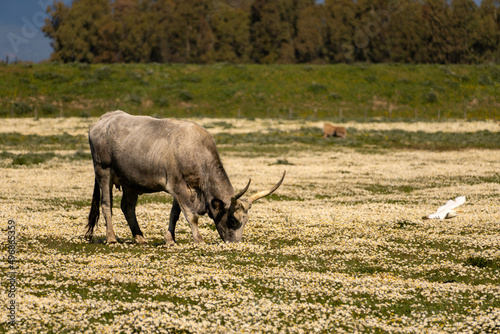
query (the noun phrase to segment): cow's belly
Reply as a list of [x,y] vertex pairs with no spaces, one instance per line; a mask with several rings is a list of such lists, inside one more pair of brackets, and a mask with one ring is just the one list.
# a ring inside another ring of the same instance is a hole
[[128,164],[126,169],[118,164],[112,167],[112,172],[113,176],[112,181],[116,186],[123,186],[134,190],[139,193],[151,193],[163,191],[166,191],[166,174],[154,169],[154,168],[142,166],[135,166]]
[[122,186],[130,188],[141,193],[149,193],[162,191],[166,191],[167,177],[167,167],[165,161],[164,151],[168,150],[157,141],[147,140],[150,136],[146,133],[136,137],[133,133],[124,140],[115,144],[111,168],[113,173],[117,177],[117,182]]

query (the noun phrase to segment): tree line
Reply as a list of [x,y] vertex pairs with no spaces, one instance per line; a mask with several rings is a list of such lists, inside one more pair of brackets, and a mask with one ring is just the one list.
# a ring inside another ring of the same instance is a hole
[[313,0],[75,0],[70,6],[55,1],[47,10],[49,15],[42,30],[52,41],[53,52],[50,60],[66,62],[109,63],[121,62],[130,63],[165,62],[196,63],[228,62],[237,63],[332,63],[368,62],[435,63],[475,63],[496,62],[500,61],[500,0],[483,0],[479,6],[472,0],[326,0],[320,3]]

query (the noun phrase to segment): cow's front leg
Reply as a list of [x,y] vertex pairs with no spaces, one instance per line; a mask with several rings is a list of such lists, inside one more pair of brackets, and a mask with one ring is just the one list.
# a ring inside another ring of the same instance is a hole
[[179,218],[181,211],[181,209],[176,199],[174,198],[170,214],[169,220],[169,224],[168,229],[165,234],[165,241],[167,246],[171,246],[175,244],[175,232],[176,224]]
[[190,207],[183,207],[182,203],[179,203],[181,209],[184,215],[190,226],[192,233],[194,242],[197,243],[202,243],[204,242],[202,237],[199,231],[198,224],[198,215],[192,213],[192,211],[188,208]]
[[192,233],[194,242],[197,243],[204,243],[204,241],[199,231],[198,224],[198,216],[191,213],[187,213],[189,214],[185,214],[185,216],[188,221],[191,228]]
[[[179,181],[176,185],[175,191],[167,191],[172,194],[180,209],[184,215],[189,224],[190,225],[193,237],[195,243],[202,243],[204,242],[198,228],[198,216],[193,208],[194,193],[189,187],[181,182],[179,182],[183,180],[179,180]],[[175,223],[168,227],[173,229],[169,231],[171,234],[175,227]],[[173,205],[173,210],[178,211]],[[176,221],[174,216],[174,220]]]

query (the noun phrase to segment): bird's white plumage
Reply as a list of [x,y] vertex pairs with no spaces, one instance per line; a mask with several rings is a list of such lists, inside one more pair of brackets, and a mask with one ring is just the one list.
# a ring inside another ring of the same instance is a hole
[[467,201],[466,200],[465,196],[459,196],[453,200],[449,200],[446,204],[438,208],[438,210],[434,213],[424,218],[431,219],[440,219],[451,218],[456,216],[455,210],[452,210],[463,204]]

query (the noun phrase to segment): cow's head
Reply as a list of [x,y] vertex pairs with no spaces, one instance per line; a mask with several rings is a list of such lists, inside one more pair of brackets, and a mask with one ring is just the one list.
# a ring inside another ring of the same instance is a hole
[[273,187],[270,190],[259,192],[247,198],[241,198],[248,189],[251,181],[250,179],[246,187],[232,198],[229,207],[222,201],[218,199],[213,199],[211,202],[213,218],[218,232],[223,241],[228,242],[237,242],[241,241],[244,228],[248,220],[248,212],[251,207],[252,203],[263,197],[270,195],[280,186],[284,179],[286,172],[285,170],[280,181]]

